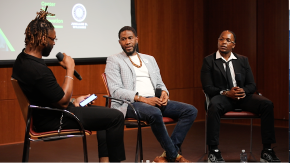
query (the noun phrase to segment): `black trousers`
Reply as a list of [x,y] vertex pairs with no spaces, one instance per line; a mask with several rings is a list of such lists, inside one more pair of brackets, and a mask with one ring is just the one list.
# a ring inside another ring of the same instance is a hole
[[273,109],[274,107],[272,102],[268,99],[262,96],[260,96],[255,94],[248,95],[243,99],[237,100],[233,100],[223,95],[217,95],[211,98],[209,107],[207,113],[208,113],[207,124],[207,145],[219,145],[220,120],[221,116],[230,111],[234,111],[234,108],[239,108],[245,111],[253,112],[253,113],[261,115],[261,128],[262,144],[271,144],[276,142],[275,136],[274,125],[274,116]]
[[[67,110],[75,114],[79,119],[83,125],[86,130],[97,131],[103,130],[106,134],[106,141],[108,156],[110,162],[118,162],[122,161],[126,159],[123,139],[124,131],[124,118],[123,113],[117,110],[99,106],[81,107],[74,107],[71,103],[66,110]],[[79,128],[77,123],[70,115],[64,114],[63,121],[62,129],[72,129]],[[56,118],[56,120],[41,126],[41,130],[57,130],[59,127],[59,118]],[[101,141],[97,143],[102,143]]]

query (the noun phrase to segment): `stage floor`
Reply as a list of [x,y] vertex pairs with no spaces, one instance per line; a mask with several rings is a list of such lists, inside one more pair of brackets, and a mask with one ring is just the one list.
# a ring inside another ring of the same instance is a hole
[[[262,148],[260,129],[257,125],[253,127],[253,141],[252,154],[250,154],[250,126],[243,125],[221,124],[220,141],[219,149],[221,150],[222,155],[226,162],[239,162],[239,155],[242,149],[245,149],[248,155],[248,162],[259,162]],[[32,162],[82,162],[83,160],[82,142],[81,138],[72,138],[63,140],[48,142],[32,142],[31,147],[29,161]],[[193,162],[207,162],[207,154],[205,154],[205,133],[204,122],[195,122],[188,133],[182,146],[182,155],[187,159]],[[163,150],[153,134],[150,127],[142,128],[144,160],[149,160],[152,162],[155,157],[162,154]],[[282,162],[288,162],[289,157],[288,140],[288,128],[275,128],[277,143],[271,145]],[[23,146],[23,142],[19,144],[7,145],[0,146],[0,162],[21,162]],[[125,162],[134,162],[136,146],[137,131],[135,128],[130,130],[126,130],[124,134],[124,139],[126,154],[126,158]],[[96,135],[87,136],[88,154],[89,162],[98,162],[98,152]],[[167,125],[167,129],[170,135],[176,125]]]

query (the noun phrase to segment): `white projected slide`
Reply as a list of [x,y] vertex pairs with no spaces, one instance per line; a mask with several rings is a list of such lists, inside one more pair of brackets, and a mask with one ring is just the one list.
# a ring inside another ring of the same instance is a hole
[[0,61],[11,60],[15,60],[17,56],[25,46],[24,41],[25,37],[24,33],[26,28],[30,21],[36,17],[36,12],[40,11],[41,8],[45,10],[45,6],[49,6],[47,11],[56,15],[52,17],[47,17],[52,23],[55,28],[57,39],[56,44],[51,52],[49,57],[44,57],[44,59],[55,59],[55,55],[59,52],[63,52],[75,58],[88,58],[105,57],[122,51],[122,50],[118,42],[118,31],[124,26],[131,26],[131,13],[130,0],[52,0],[48,1],[32,0],[7,0],[1,1],[0,8]]

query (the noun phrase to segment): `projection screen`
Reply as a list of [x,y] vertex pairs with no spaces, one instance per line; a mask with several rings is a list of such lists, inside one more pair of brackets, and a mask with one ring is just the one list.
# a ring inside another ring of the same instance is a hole
[[49,1],[31,0],[7,0],[0,3],[0,11],[0,65],[7,62],[15,60],[17,56],[25,46],[24,41],[25,37],[24,33],[28,23],[36,17],[36,13],[47,6],[48,6],[48,12],[55,14],[55,16],[46,18],[54,25],[57,38],[58,39],[49,57],[42,57],[45,59],[55,59],[55,55],[59,52],[64,52],[72,57],[76,60],[81,59],[89,60],[99,58],[104,58],[122,51],[118,42],[118,30],[124,26],[131,26],[131,0],[53,0]]

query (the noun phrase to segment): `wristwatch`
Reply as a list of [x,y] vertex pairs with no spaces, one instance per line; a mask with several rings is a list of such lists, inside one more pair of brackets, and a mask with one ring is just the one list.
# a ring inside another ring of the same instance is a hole
[[143,96],[137,95],[138,96],[137,101],[140,102],[140,98]]
[[220,91],[221,96],[222,95],[225,95],[226,97],[226,95],[228,91],[229,90],[224,90]]
[[75,100],[75,98],[71,98],[70,102],[73,103]]

